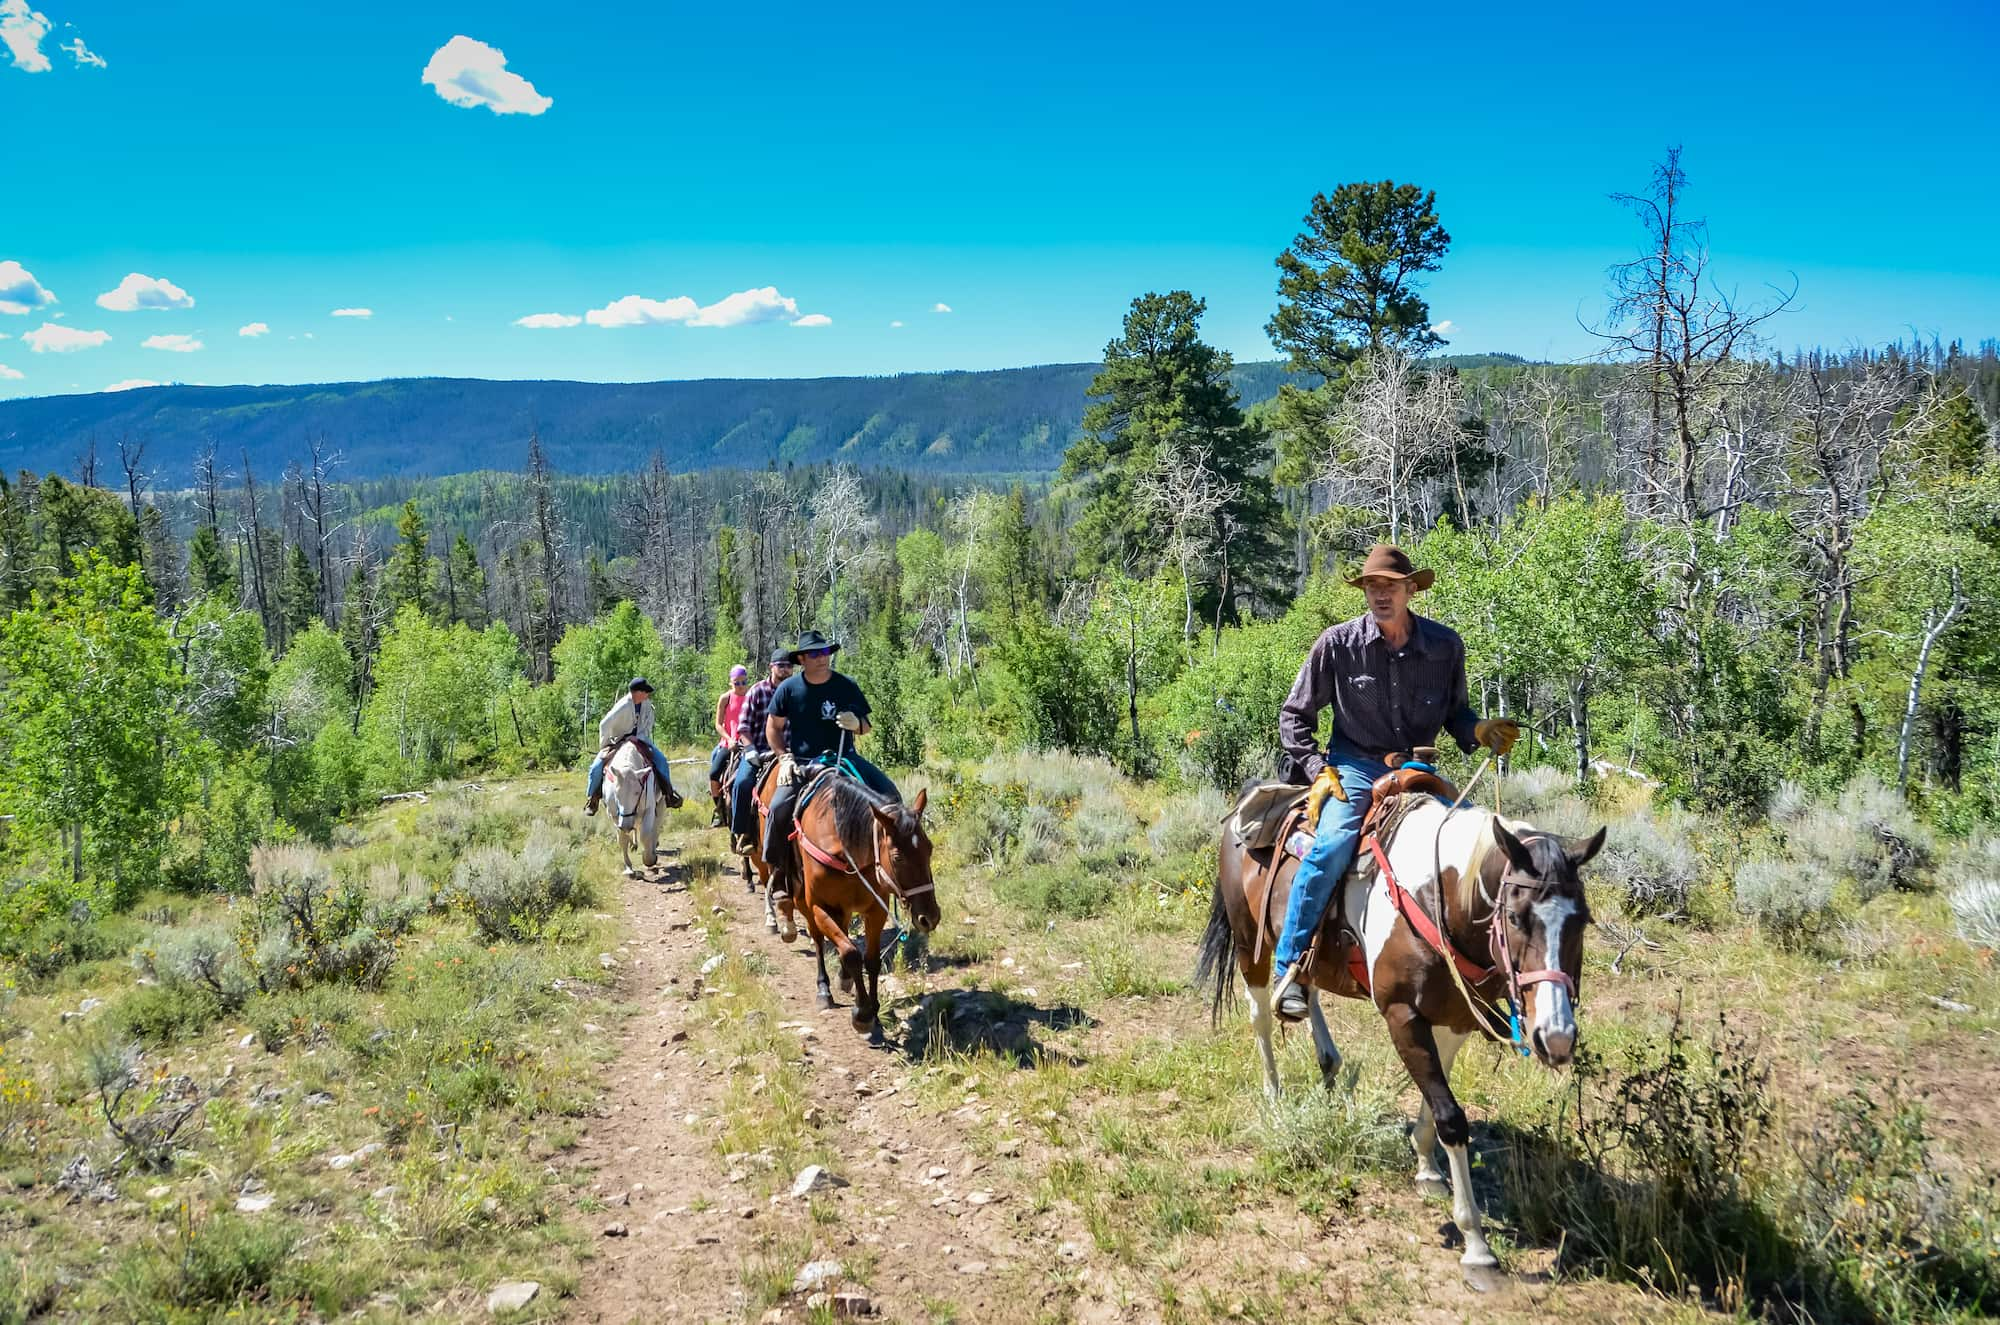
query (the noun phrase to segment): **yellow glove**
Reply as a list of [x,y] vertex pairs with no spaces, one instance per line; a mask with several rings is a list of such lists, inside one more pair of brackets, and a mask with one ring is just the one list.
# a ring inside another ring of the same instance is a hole
[[840,711],[836,718],[836,724],[840,728],[851,733],[858,733],[861,725],[860,718],[854,713],[850,711]]
[[1306,823],[1310,826],[1316,826],[1326,800],[1331,796],[1343,802],[1349,800],[1346,791],[1334,769],[1330,766],[1324,767],[1309,789],[1307,802]]
[[1521,729],[1514,720],[1503,718],[1478,720],[1475,727],[1475,739],[1478,744],[1492,750],[1496,755],[1505,756],[1511,753],[1519,738]]

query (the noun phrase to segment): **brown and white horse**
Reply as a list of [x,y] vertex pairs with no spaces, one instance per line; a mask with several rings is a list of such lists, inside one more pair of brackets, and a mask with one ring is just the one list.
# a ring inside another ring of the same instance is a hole
[[[1340,913],[1360,941],[1354,959],[1325,932],[1308,973],[1310,1024],[1324,1084],[1333,1088],[1341,1058],[1319,1004],[1319,989],[1373,1001],[1422,1100],[1413,1136],[1417,1184],[1428,1196],[1446,1195],[1434,1148],[1442,1141],[1449,1162],[1454,1218],[1465,1240],[1462,1263],[1475,1285],[1495,1267],[1473,1194],[1467,1117],[1449,1087],[1449,1073],[1458,1050],[1474,1033],[1505,1041],[1554,1069],[1570,1062],[1578,1035],[1575,1012],[1588,907],[1578,870],[1604,845],[1604,829],[1587,840],[1564,839],[1475,807],[1456,808],[1427,796],[1404,817],[1378,862],[1370,845],[1362,845],[1363,870],[1351,871],[1338,887]],[[1297,859],[1283,856],[1268,891],[1257,885],[1272,852],[1249,850],[1226,824],[1210,918],[1202,942],[1196,980],[1212,980],[1215,1014],[1226,1004],[1233,964],[1245,986],[1269,1095],[1280,1089],[1272,1043],[1272,920],[1282,920]],[[1516,1016],[1497,1010],[1505,998]]]

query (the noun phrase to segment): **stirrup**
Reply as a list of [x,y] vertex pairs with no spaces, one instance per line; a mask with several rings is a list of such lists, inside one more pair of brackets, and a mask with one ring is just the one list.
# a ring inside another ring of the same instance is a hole
[[[1286,969],[1281,978],[1273,988],[1272,997],[1272,1008],[1283,1021],[1296,1022],[1304,1019],[1308,1013],[1310,998],[1310,987],[1304,980],[1303,963],[1294,963]],[[1296,989],[1300,1006],[1297,1015],[1291,1015],[1284,1011],[1285,1000]]]

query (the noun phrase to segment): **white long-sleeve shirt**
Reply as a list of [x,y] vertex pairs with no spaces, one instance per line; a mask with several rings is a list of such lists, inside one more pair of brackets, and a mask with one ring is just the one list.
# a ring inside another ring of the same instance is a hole
[[616,741],[628,735],[635,735],[651,744],[656,708],[650,700],[635,707],[629,694],[621,698],[599,723],[600,749],[607,749]]

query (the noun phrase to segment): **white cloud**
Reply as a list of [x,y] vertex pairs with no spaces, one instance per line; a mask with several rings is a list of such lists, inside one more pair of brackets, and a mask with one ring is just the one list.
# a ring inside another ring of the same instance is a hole
[[696,316],[689,319],[687,325],[703,327],[726,327],[781,320],[794,320],[798,318],[797,300],[780,295],[776,288],[767,286],[733,293],[710,305],[702,307]]
[[129,390],[164,385],[160,382],[144,379],[126,379],[108,385],[101,390],[105,393],[121,392]]
[[41,285],[17,260],[0,261],[0,313],[15,314],[27,314],[37,308],[57,302],[56,296]]
[[933,307],[932,312],[939,314],[947,314],[953,311],[949,305],[943,302],[936,302]]
[[373,317],[373,310],[365,307],[350,307],[333,309],[330,315],[334,317],[367,319]]
[[468,108],[482,105],[497,114],[541,115],[553,104],[552,99],[540,94],[528,80],[507,70],[505,54],[488,44],[463,35],[456,35],[434,53],[422,74],[422,83],[433,86],[439,96],[454,105]]
[[22,339],[35,353],[48,352],[64,353],[102,345],[111,339],[109,334],[101,330],[83,331],[46,321],[40,328],[22,335]]
[[107,68],[106,60],[88,49],[80,36],[67,43],[59,45],[59,49],[63,50],[72,56],[77,66],[84,67]]
[[1455,323],[1451,319],[1446,319],[1430,326],[1429,330],[1440,337],[1449,336],[1457,330]]
[[184,290],[168,280],[134,272],[127,275],[116,288],[99,295],[95,302],[101,307],[111,311],[128,312],[146,310],[184,309],[193,307],[196,301]]
[[260,321],[250,323],[240,327],[237,334],[241,337],[258,337],[268,334],[270,330],[268,324]]
[[831,324],[832,320],[829,316],[822,314],[809,314],[795,320],[791,325],[798,327],[823,327]]
[[535,329],[566,328],[578,325],[583,321],[581,317],[559,313],[550,312],[529,315],[516,319],[514,325]]
[[889,324],[891,328],[900,328],[904,326],[904,323],[900,320],[891,320],[893,321]]
[[20,380],[24,378],[25,374],[3,363],[0,363],[0,379],[11,380]]
[[181,353],[190,353],[204,349],[204,342],[190,335],[175,333],[154,335],[142,341],[142,347],[152,349]]
[[11,56],[14,66],[28,73],[48,72],[52,67],[48,58],[40,49],[40,43],[52,28],[45,14],[31,10],[25,0],[0,0],[0,43],[4,43]]
[[603,308],[589,310],[584,317],[591,326],[616,327],[684,322],[698,315],[701,310],[694,300],[685,296],[664,300],[652,300],[632,293],[614,301]]

